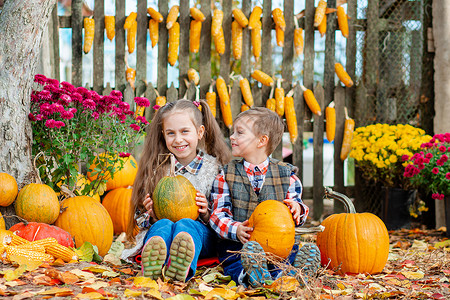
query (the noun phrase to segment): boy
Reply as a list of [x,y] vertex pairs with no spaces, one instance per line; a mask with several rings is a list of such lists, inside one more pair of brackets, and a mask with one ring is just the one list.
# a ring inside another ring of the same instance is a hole
[[[229,163],[216,178],[213,184],[211,196],[214,201],[213,211],[209,221],[211,226],[221,238],[218,245],[219,253],[219,259],[223,264],[225,275],[230,275],[234,281],[244,285],[248,283],[254,287],[262,286],[265,281],[283,275],[279,270],[268,270],[263,248],[255,241],[248,241],[252,230],[248,225],[248,219],[258,204],[263,201],[271,199],[282,201],[289,207],[296,225],[304,225],[309,209],[301,201],[302,185],[295,172],[298,168],[268,157],[281,141],[284,130],[284,124],[277,114],[266,108],[256,107],[239,114],[234,123],[234,131],[230,138],[233,156],[243,158]],[[312,275],[317,271],[320,261],[320,252],[315,244],[307,244],[300,249],[295,244],[288,261],[296,268],[303,268],[303,275]],[[243,250],[241,255],[228,252],[228,250],[235,251]],[[296,275],[294,270],[286,274],[292,276]]]

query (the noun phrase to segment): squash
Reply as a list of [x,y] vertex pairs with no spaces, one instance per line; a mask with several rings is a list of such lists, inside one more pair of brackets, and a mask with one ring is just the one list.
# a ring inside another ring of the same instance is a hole
[[275,200],[267,200],[260,203],[255,209],[249,219],[249,227],[254,227],[249,240],[258,242],[262,247],[266,253],[270,253],[282,258],[287,258],[290,253],[295,242],[295,224],[289,208],[283,202]]
[[9,206],[15,199],[18,193],[18,188],[17,183],[14,177],[6,173],[0,173],[0,206]]
[[30,222],[38,222],[50,224],[54,223],[58,217],[60,209],[60,205],[56,193],[50,186],[43,184],[30,183],[22,188],[19,193],[15,202],[15,209],[16,215]]
[[[105,179],[107,180],[106,187],[107,191],[121,187],[125,187],[133,185],[137,172],[138,168],[138,164],[134,157],[130,155],[128,158],[120,158],[114,165],[115,172],[112,179],[108,171],[105,175]],[[93,163],[89,167],[87,174],[87,176],[92,182],[98,178],[98,173],[96,173],[95,169],[97,166],[98,161],[96,158]],[[105,162],[105,153],[98,154],[101,158],[101,163]],[[119,170],[122,161],[123,163],[124,161],[123,168]]]
[[[111,217],[113,224],[115,234],[119,234],[127,231],[127,227],[129,223],[129,219],[131,207],[131,202],[132,188],[118,188],[108,192],[104,198],[102,203],[105,208],[108,212]],[[137,232],[136,231],[133,233],[137,234]]]
[[75,245],[77,248],[83,245],[84,242],[89,242],[98,247],[99,255],[103,256],[106,255],[109,250],[113,240],[113,224],[110,216],[102,204],[98,202],[91,197],[87,196],[78,196],[63,200],[61,203],[62,211],[55,223],[55,225],[63,229],[72,235],[75,240]]
[[198,218],[199,214],[198,210],[199,208],[196,204],[196,189],[188,179],[181,175],[175,176],[175,157],[170,153],[171,164],[169,176],[165,176],[159,181],[154,190],[152,198],[153,202],[153,209],[157,218],[160,219],[168,219],[174,222],[176,222],[184,218],[189,218],[195,220]]
[[321,263],[331,269],[338,269],[338,274],[351,273],[367,273],[371,274],[380,273],[383,269],[387,261],[389,252],[389,237],[387,229],[382,220],[372,213],[356,213],[352,202],[344,195],[333,191],[329,188],[326,188],[325,194],[329,197],[343,202],[349,213],[333,214],[324,220],[321,225],[325,226],[325,231],[317,233],[317,244],[321,252]]
[[14,225],[9,229],[11,231],[18,236],[23,238],[31,242],[42,239],[52,237],[56,239],[60,245],[68,247],[74,247],[74,243],[71,235],[66,231],[56,226],[51,225],[43,223],[29,222],[25,224],[21,222]]

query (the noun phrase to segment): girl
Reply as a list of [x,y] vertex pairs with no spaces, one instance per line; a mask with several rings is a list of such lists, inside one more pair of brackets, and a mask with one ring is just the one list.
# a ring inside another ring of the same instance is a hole
[[[136,222],[140,229],[150,228],[145,235],[141,258],[143,275],[155,279],[161,276],[164,268],[166,277],[183,281],[187,281],[195,274],[198,258],[212,256],[215,236],[211,229],[207,226],[212,206],[208,202],[213,180],[220,171],[222,165],[226,164],[230,159],[231,154],[218,125],[205,101],[193,101],[183,99],[167,104],[158,110],[150,124],[132,193],[132,202],[134,217],[130,217],[127,235],[131,237]],[[153,210],[153,204],[151,195],[156,185],[161,178],[168,175],[170,159],[161,164],[161,154],[166,155],[172,153],[176,158],[175,175],[182,175],[191,181],[197,191],[196,199],[200,215],[197,220],[183,219],[175,223],[167,219],[157,220]]]

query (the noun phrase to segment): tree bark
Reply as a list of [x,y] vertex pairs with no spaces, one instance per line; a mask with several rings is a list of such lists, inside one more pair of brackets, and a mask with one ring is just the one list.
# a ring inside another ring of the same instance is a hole
[[[42,42],[43,33],[47,26],[51,11],[57,0],[6,0],[0,15],[0,152],[0,172],[6,172],[15,178],[20,188],[29,183],[35,181],[37,174],[33,166],[31,153],[32,137],[31,125],[28,120],[28,114],[30,110],[30,97],[34,77]],[[7,214],[12,210],[12,206],[7,208]],[[11,223],[8,218],[6,222]]]

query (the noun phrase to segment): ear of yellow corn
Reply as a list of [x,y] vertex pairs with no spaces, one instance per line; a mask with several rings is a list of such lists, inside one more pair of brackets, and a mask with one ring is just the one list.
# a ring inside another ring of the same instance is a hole
[[275,8],[272,12],[273,20],[276,26],[278,26],[284,33],[286,26],[286,25],[283,12],[280,8]]
[[199,74],[195,69],[191,68],[190,67],[187,73],[188,75],[189,82],[194,82],[195,85],[198,85],[199,83],[200,78]]
[[178,22],[174,22],[168,32],[169,34],[168,58],[168,61],[171,66],[174,66],[175,64],[178,59],[179,41],[180,33],[180,27]]
[[134,118],[138,117],[139,116],[143,116],[145,111],[145,107],[143,106],[136,106],[136,108]]
[[66,262],[74,261],[78,260],[78,257],[76,253],[71,249],[57,243],[55,243],[50,245],[46,248],[46,252],[56,258],[59,258]]
[[242,28],[237,21],[233,21],[232,24],[232,39],[233,55],[235,60],[241,59],[242,53],[242,44],[243,32]]
[[258,23],[260,23],[261,16],[262,12],[262,8],[258,6],[255,6],[252,11],[249,18],[248,27],[249,29],[253,29],[257,27],[258,27]]
[[251,30],[251,38],[252,48],[252,52],[255,58],[255,61],[259,61],[258,60],[261,54],[261,27],[259,22],[259,25]]
[[156,101],[155,99],[155,104],[159,106],[160,107],[164,106],[166,103],[166,97],[164,96],[157,96]]
[[195,7],[191,7],[190,9],[190,13],[193,18],[198,21],[203,22],[206,18],[202,12],[201,11],[201,10]]
[[269,75],[265,73],[260,70],[254,70],[251,76],[252,76],[252,78],[260,82],[264,85],[268,86],[272,86],[274,83],[273,79]]
[[228,90],[226,83],[220,75],[216,81],[216,86],[219,97],[221,111],[224,123],[228,128],[231,128],[233,124],[232,117],[230,100]]
[[149,33],[152,45],[152,48],[156,46],[159,40],[159,23],[153,19],[150,19],[149,22]]
[[115,35],[115,17],[113,16],[106,16],[106,14],[104,18],[105,24],[105,28],[107,37],[111,42]]
[[314,19],[314,26],[320,26],[318,25],[322,22],[324,15],[325,17],[325,13],[327,6],[327,5],[326,1],[322,0],[319,0],[318,6],[316,7]]
[[241,104],[241,106],[240,111],[243,112],[250,109],[250,107],[249,106],[245,104]]
[[342,35],[346,38],[348,38],[349,31],[348,22],[348,18],[343,7],[341,6],[340,5],[337,9],[338,26],[341,31]]
[[327,26],[327,17],[325,14],[321,22],[318,27],[318,30],[321,35],[322,38],[325,35]]
[[289,96],[285,96],[285,115],[287,126],[289,132],[290,138],[291,143],[294,144],[298,138],[298,134],[297,121],[293,97]]
[[194,53],[198,53],[200,45],[202,22],[196,20],[192,20],[190,24],[190,52]]
[[219,34],[222,27],[223,17],[223,11],[222,11],[219,9],[215,9],[214,12],[212,20],[211,29],[211,33],[213,37]]
[[26,258],[30,260],[46,262],[52,262],[54,261],[54,257],[52,255],[45,253],[30,250],[26,249],[21,249],[16,246],[7,246],[5,250],[6,254],[6,259],[10,261],[11,261],[12,256],[17,256]]
[[3,242],[4,244],[12,246],[15,246],[29,243],[29,241],[15,234],[10,235],[12,236],[6,236]]
[[254,100],[252,94],[252,93],[248,79],[241,76],[240,75],[239,83],[241,91],[245,104],[250,107],[254,105]]
[[177,5],[173,5],[169,11],[166,21],[166,27],[167,29],[171,29],[173,27],[176,22],[178,17],[179,11],[179,6]]
[[83,49],[85,54],[87,54],[90,50],[92,46],[94,37],[95,27],[95,22],[93,18],[84,18],[84,30],[85,28],[84,37],[84,45]]
[[275,102],[276,108],[275,110],[277,114],[281,117],[284,115],[285,107],[285,92],[283,88],[281,86],[281,81],[279,78],[277,82],[277,86],[275,89]]
[[148,14],[152,17],[150,18],[154,19],[157,23],[161,23],[163,21],[163,17],[161,13],[160,13],[156,10],[151,7],[148,7],[147,10]]
[[351,78],[342,65],[343,64],[337,63],[335,63],[335,71],[337,75],[340,80],[346,87],[350,87],[353,86],[353,82]]
[[29,243],[23,244],[15,246],[13,247],[17,247],[19,249],[29,250],[39,252],[45,253],[46,251],[45,247],[43,245],[35,244],[31,242]]
[[134,21],[136,21],[137,15],[137,13],[135,12],[131,12],[127,17],[125,20],[124,24],[124,28],[125,30],[129,30],[131,27]]
[[127,66],[126,73],[126,79],[130,84],[131,87],[134,88],[136,74],[136,70],[132,68],[128,67]]
[[336,114],[334,102],[331,102],[327,108],[325,109],[326,125],[326,133],[327,139],[330,143],[331,142],[333,141],[335,137],[336,121]]
[[340,155],[341,160],[344,161],[348,156],[351,150],[351,141],[352,141],[355,124],[354,120],[348,117],[348,114],[346,106],[345,108],[345,115],[346,119],[344,125],[344,133],[343,138]]
[[134,20],[131,25],[130,29],[127,30],[127,41],[128,51],[130,54],[134,52],[136,43],[137,24],[137,22],[138,21]]
[[249,22],[247,18],[244,13],[240,9],[236,8],[231,12],[233,12],[234,20],[238,22],[239,25],[243,28],[247,27]]
[[310,109],[313,113],[318,115],[321,116],[321,109],[313,93],[310,89],[308,89],[303,86],[301,86],[301,87],[303,91],[303,95],[306,103]]
[[276,41],[278,46],[280,47],[284,47],[284,32],[280,27],[276,26],[275,31],[276,29]]
[[206,94],[206,101],[215,119],[216,115],[216,94],[213,90],[212,85],[212,83],[209,88],[209,90]]
[[297,55],[301,55],[303,52],[304,43],[303,34],[303,29],[301,28],[296,28],[294,31],[294,45],[295,51]]
[[224,54],[225,50],[225,41],[224,34],[222,26],[220,26],[218,34],[217,34],[213,36],[216,52],[220,55]]
[[267,108],[275,112],[276,108],[276,102],[274,98],[269,98],[268,100],[267,98],[266,104],[266,108]]

